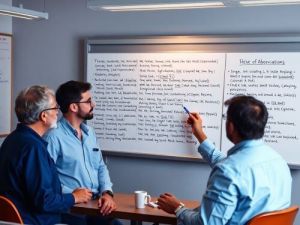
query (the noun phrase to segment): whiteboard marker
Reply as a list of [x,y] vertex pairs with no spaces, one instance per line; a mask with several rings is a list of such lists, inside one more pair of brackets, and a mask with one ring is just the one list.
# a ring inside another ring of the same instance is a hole
[[190,114],[189,110],[184,106],[183,107],[183,108],[187,114]]

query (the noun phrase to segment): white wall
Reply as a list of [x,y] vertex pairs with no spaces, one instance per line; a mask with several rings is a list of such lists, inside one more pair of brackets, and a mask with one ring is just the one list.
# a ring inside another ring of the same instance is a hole
[[[5,33],[12,34],[12,18],[8,16],[1,16],[0,14],[0,33]],[[10,4],[12,4],[12,0],[0,0],[0,4],[12,5]],[[1,145],[4,139],[0,137],[0,145]]]
[[[1,16],[0,14],[0,33],[7,33],[12,34],[12,18],[8,16]],[[0,0],[0,4],[10,5],[11,7],[12,3],[12,0]]]

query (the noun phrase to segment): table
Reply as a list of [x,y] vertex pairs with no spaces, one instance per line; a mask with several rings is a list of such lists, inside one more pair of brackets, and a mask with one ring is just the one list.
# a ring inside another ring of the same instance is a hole
[[[148,206],[142,209],[136,209],[135,207],[134,194],[114,193],[114,199],[117,205],[117,209],[110,214],[109,217],[123,219],[131,220],[131,224],[141,224],[142,221],[147,222],[169,224],[176,224],[176,219],[175,215],[166,213],[162,210]],[[87,203],[83,203],[77,204],[72,207],[71,212],[73,213],[89,215],[101,215],[98,207],[97,200],[92,200]],[[197,201],[183,200],[179,200],[184,203],[187,208],[195,208],[199,206],[199,202]],[[158,198],[152,197],[151,201],[154,201]]]

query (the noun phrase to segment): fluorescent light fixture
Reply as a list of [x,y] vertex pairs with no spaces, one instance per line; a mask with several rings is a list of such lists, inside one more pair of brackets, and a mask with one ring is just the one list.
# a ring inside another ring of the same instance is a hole
[[167,10],[186,9],[207,8],[211,8],[224,7],[224,4],[221,2],[202,2],[198,3],[180,3],[160,4],[148,4],[128,5],[108,5],[100,7],[104,10],[113,11],[113,12],[118,11],[140,11],[161,10]]
[[240,4],[243,6],[251,6],[268,5],[281,5],[296,4],[300,4],[300,0],[248,0],[244,1],[240,1]]
[[15,17],[26,19],[35,20],[44,19],[48,19],[48,13],[25,9],[20,7],[16,7],[0,4],[0,15],[3,15]]

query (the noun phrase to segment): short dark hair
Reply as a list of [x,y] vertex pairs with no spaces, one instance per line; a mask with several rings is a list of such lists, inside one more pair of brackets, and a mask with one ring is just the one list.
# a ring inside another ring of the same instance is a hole
[[264,134],[264,130],[268,119],[268,112],[266,107],[264,103],[251,96],[239,95],[226,101],[225,104],[228,108],[227,113],[227,117],[228,121],[232,122],[235,128],[238,132],[240,136],[243,140],[256,139],[262,138]]
[[71,80],[59,86],[59,87],[56,92],[56,100],[59,105],[62,112],[63,113],[67,113],[70,105],[71,104],[75,102],[79,102],[82,98],[81,94],[89,90],[91,90],[91,84],[87,82],[75,81]]

